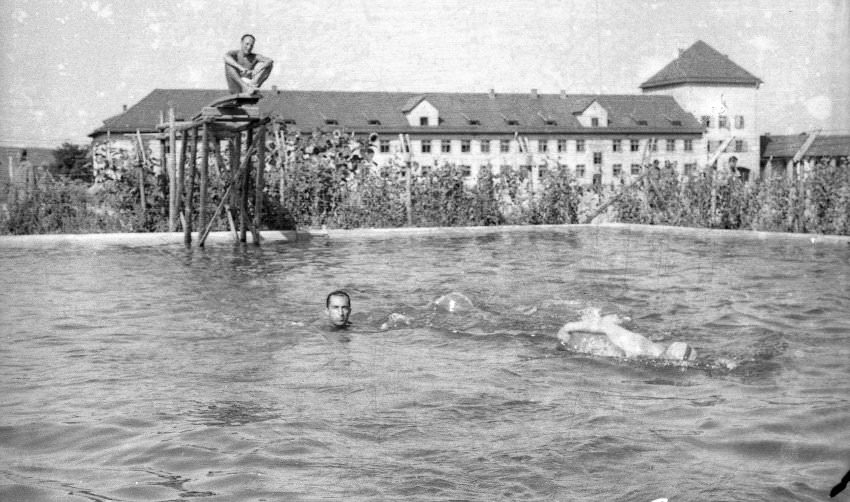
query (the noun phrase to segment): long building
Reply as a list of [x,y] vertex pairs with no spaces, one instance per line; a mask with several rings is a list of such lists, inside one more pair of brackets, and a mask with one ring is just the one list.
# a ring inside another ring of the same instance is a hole
[[[758,175],[759,155],[755,94],[761,81],[700,40],[642,85],[642,94],[614,95],[538,93],[534,88],[525,93],[431,93],[264,90],[259,104],[261,116],[269,115],[307,134],[317,128],[366,135],[376,132],[378,139],[376,162],[384,164],[396,159],[410,162],[422,168],[450,163],[460,166],[472,180],[481,169],[516,170],[537,180],[544,170],[566,165],[580,182],[614,183],[640,174],[643,165],[654,161],[671,166],[683,174],[696,172],[715,162],[722,169],[734,155],[738,168]],[[110,139],[114,149],[122,148],[120,141],[130,142],[126,135],[154,133],[169,107],[174,107],[177,120],[190,120],[208,103],[227,94],[227,90],[157,89],[122,113],[104,121],[104,125],[89,134],[96,146]]]

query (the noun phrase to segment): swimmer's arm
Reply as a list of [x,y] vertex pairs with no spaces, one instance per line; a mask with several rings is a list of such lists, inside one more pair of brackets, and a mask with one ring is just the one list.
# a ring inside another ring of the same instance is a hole
[[605,334],[613,344],[622,349],[628,357],[659,357],[665,352],[663,347],[650,341],[641,335],[630,331],[616,324],[612,318],[601,318],[603,319],[582,320],[565,324],[558,332],[558,339],[565,343],[569,342],[570,332],[577,331]]

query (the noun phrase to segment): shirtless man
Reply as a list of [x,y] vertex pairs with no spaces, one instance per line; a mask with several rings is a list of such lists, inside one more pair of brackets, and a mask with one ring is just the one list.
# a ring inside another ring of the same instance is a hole
[[339,290],[329,293],[326,299],[326,309],[329,320],[333,329],[345,329],[350,325],[349,318],[351,311],[351,303],[349,295],[344,291]]
[[668,348],[653,342],[641,335],[630,331],[620,326],[621,320],[615,315],[600,316],[597,310],[583,317],[580,321],[567,323],[559,330],[557,337],[562,345],[572,350],[591,353],[596,355],[622,357],[636,357],[659,358],[688,361],[696,359],[696,351],[685,342],[674,342]]
[[255,94],[269,76],[273,66],[273,60],[252,51],[255,41],[254,35],[246,34],[242,36],[240,49],[227,52],[224,57],[226,78],[229,91],[234,94]]

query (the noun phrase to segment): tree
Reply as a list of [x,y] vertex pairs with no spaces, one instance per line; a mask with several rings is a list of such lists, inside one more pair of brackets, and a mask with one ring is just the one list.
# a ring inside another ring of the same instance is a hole
[[72,179],[80,180],[86,182],[92,182],[94,177],[88,148],[66,142],[53,151],[54,161],[50,167],[50,171],[55,175],[65,176]]

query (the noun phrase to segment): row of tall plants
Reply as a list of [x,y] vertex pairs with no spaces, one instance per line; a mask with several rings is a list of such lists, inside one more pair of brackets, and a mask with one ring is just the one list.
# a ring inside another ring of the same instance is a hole
[[[293,131],[281,131],[268,139],[263,225],[269,229],[339,228],[584,223],[591,219],[662,225],[850,235],[850,167],[846,158],[837,163],[819,162],[801,178],[775,177],[746,182],[732,174],[708,173],[685,177],[669,169],[646,166],[637,181],[600,185],[581,184],[565,166],[552,166],[536,181],[525,171],[499,172],[491,168],[481,168],[475,180],[456,165],[425,166],[407,162],[402,153],[382,168],[373,163],[375,138],[364,138],[335,132],[303,135]],[[94,169],[79,166],[80,159],[92,157],[86,152],[75,152],[75,161],[70,163],[58,153],[55,167],[22,187],[11,184],[2,188],[6,201],[0,215],[0,234],[166,231],[168,227],[168,174],[155,174],[149,155],[108,149],[115,159],[107,159]],[[208,212],[211,216],[232,175],[227,146],[210,169],[211,183]],[[213,230],[227,230],[227,218],[215,218]],[[198,208],[198,190],[192,195]],[[94,171],[94,183],[87,177]]]

